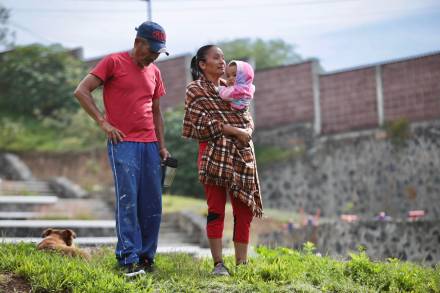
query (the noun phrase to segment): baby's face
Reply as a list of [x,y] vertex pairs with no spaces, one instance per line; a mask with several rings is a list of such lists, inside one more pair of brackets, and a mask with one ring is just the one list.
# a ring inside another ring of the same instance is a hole
[[232,64],[228,66],[226,71],[227,75],[227,85],[230,86],[234,85],[236,78],[237,70],[237,66],[234,64]]

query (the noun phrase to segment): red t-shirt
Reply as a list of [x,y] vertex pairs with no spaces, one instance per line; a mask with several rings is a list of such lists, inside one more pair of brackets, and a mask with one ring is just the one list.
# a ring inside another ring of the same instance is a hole
[[103,93],[104,98],[105,114],[107,121],[126,135],[123,141],[144,142],[152,142],[157,141],[153,119],[152,105],[153,99],[158,99],[166,93],[159,69],[155,64],[151,64],[146,67],[141,68],[133,61],[128,52],[122,52],[109,55],[102,59],[90,73],[94,75],[103,81],[104,88]]

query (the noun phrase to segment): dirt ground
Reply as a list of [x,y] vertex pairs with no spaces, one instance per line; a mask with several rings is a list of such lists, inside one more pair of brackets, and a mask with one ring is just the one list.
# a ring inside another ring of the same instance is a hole
[[8,273],[0,273],[0,292],[3,293],[8,293],[12,292],[21,293],[25,293],[32,292],[31,286],[29,284],[24,278]]

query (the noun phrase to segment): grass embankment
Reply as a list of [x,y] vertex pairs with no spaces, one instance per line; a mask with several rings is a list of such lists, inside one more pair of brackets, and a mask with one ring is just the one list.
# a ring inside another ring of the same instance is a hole
[[[201,215],[206,215],[207,211],[207,207],[205,199],[192,198],[184,196],[172,195],[163,195],[163,210],[165,213],[169,213],[187,210],[194,212]],[[266,217],[275,219],[280,221],[284,221],[286,222],[290,219],[296,219],[298,214],[290,212],[272,209],[264,209]],[[230,204],[228,198],[228,202],[226,206],[226,213],[232,214],[232,208]]]
[[19,152],[35,151],[38,152],[56,152],[79,151],[101,148],[105,148],[105,137],[100,130],[91,119],[87,117],[84,111],[79,111],[75,114],[70,114],[58,120],[48,117],[41,119],[37,119],[30,117],[25,117],[17,116],[12,113],[5,113],[0,110],[0,150],[6,151]]
[[394,260],[384,263],[371,262],[364,253],[353,254],[350,261],[342,262],[326,257],[315,256],[310,247],[301,252],[283,248],[272,250],[262,247],[257,249],[258,255],[251,259],[247,266],[234,267],[232,257],[226,257],[226,263],[232,270],[232,277],[210,277],[212,265],[210,259],[198,259],[186,254],[159,254],[156,259],[157,267],[155,272],[131,281],[124,278],[118,269],[111,249],[102,249],[95,251],[90,262],[64,257],[55,253],[41,252],[36,250],[35,245],[29,244],[0,244],[0,274],[13,274],[24,278],[35,292],[229,292],[390,292],[440,292],[440,266],[434,269],[421,267],[410,263],[404,263]]

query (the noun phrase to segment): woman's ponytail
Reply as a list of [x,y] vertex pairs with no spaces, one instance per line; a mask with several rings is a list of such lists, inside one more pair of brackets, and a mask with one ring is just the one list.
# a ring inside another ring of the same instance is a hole
[[191,73],[193,80],[195,80],[199,79],[201,75],[198,64],[197,60],[197,56],[194,56],[191,60],[190,68],[191,72]]
[[199,48],[196,55],[191,59],[190,69],[193,80],[196,80],[200,78],[203,74],[203,70],[200,68],[199,63],[201,61],[206,61],[206,56],[210,48],[215,47],[215,45],[206,45]]

